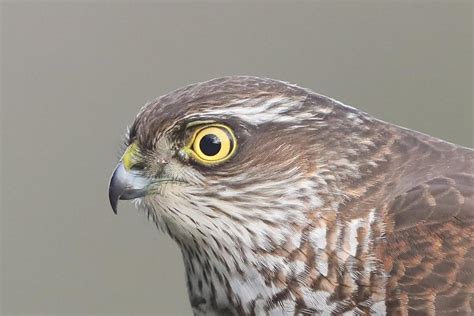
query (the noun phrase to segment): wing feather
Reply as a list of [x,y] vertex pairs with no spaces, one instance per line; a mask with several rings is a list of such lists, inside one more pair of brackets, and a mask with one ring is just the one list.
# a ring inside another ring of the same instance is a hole
[[387,306],[393,314],[411,314],[473,315],[474,305],[474,176],[466,174],[455,174],[447,176],[439,177],[418,185],[398,196],[388,206],[387,213],[389,217],[386,240],[385,263],[390,273],[387,289]]

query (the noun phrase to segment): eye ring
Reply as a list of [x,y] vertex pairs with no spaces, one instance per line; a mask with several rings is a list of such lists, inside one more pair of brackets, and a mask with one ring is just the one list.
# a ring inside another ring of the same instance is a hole
[[190,144],[187,147],[192,158],[199,163],[208,165],[220,163],[230,158],[236,149],[237,142],[234,134],[229,127],[221,124],[212,124],[197,129],[192,136]]

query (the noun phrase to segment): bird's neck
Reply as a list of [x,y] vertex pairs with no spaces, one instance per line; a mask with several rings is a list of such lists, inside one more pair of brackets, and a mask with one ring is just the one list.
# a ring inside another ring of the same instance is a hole
[[[284,241],[266,249],[250,247],[241,242],[234,244],[220,243],[216,236],[212,236],[208,239],[194,239],[188,244],[181,245],[186,271],[188,289],[194,312],[214,310],[218,315],[229,311],[236,314],[258,313],[268,311],[274,311],[283,314],[289,311],[305,310],[314,312],[342,310],[344,304],[351,300],[361,302],[365,300],[380,301],[382,297],[384,275],[379,268],[374,256],[376,239],[380,237],[380,229],[377,225],[375,210],[368,210],[364,216],[346,221],[336,213],[327,213],[315,212],[310,223],[293,228],[290,235],[282,236]],[[368,292],[364,290],[371,287],[380,290]]]

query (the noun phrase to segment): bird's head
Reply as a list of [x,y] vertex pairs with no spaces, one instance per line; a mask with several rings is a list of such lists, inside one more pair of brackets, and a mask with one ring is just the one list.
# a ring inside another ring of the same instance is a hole
[[[125,151],[110,180],[109,195],[112,207],[116,212],[118,200],[136,199],[139,205],[147,211],[157,225],[178,240],[213,237],[223,243],[227,239],[264,248],[283,241],[318,208],[331,207],[337,194],[338,166],[346,170],[353,168],[344,155],[344,128],[355,124],[347,124],[346,116],[352,116],[352,122],[359,113],[344,107],[344,118],[339,112],[340,105],[332,100],[293,85],[273,80],[250,77],[227,77],[189,86],[172,92],[149,103],[142,108],[128,132]],[[333,138],[336,131],[343,139]]]

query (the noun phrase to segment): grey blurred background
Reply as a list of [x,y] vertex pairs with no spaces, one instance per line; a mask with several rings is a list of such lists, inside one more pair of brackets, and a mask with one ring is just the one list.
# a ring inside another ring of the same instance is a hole
[[118,217],[113,215],[107,200],[108,178],[118,158],[122,135],[142,104],[168,91],[193,82],[231,74],[248,74],[283,79],[325,94],[362,109],[382,119],[427,133],[462,145],[473,146],[472,1],[404,2],[354,1],[229,3],[215,2],[88,2],[3,2],[1,8],[1,258],[1,312],[5,315],[187,315],[190,311],[185,287],[183,266],[178,248],[129,204],[122,203]]

